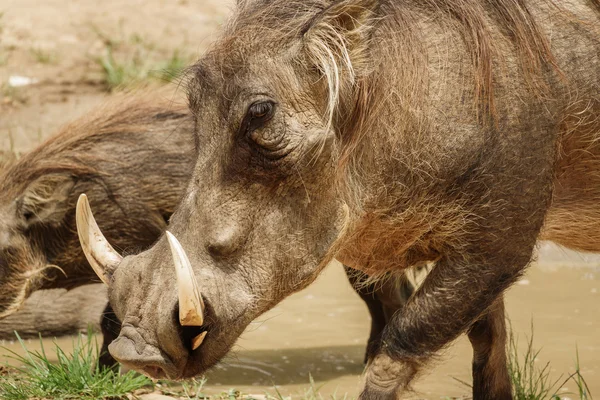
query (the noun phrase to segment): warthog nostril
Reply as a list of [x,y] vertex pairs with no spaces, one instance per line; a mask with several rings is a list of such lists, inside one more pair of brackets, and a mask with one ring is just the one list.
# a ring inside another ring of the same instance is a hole
[[155,366],[148,366],[143,369],[143,370],[146,375],[151,377],[155,379],[165,379],[168,377],[166,373],[161,367]]

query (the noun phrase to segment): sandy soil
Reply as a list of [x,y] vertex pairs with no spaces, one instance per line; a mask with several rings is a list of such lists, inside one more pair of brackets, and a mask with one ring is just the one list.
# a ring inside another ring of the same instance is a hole
[[[173,0],[79,1],[50,0],[41,2],[33,0],[0,0],[0,112],[0,149],[12,148],[16,151],[25,151],[60,126],[102,101],[107,95],[104,89],[102,69],[96,60],[106,55],[108,43],[115,43],[115,58],[123,62],[131,61],[131,53],[138,52],[148,59],[149,65],[168,59],[176,49],[192,61],[210,44],[212,37],[231,10],[232,1],[203,0],[199,1]],[[9,87],[10,76],[24,76],[38,83],[24,87]],[[40,61],[40,53],[50,59]]]
[[[138,49],[141,37],[148,59],[159,60],[180,48],[191,60],[206,48],[231,7],[231,1],[204,0],[198,1],[185,0],[69,1],[0,0],[0,103],[0,150],[26,151],[64,124],[106,98],[101,69],[95,60],[105,54],[108,42],[118,42],[118,54],[125,57]],[[333,265],[308,289],[293,296],[254,323],[242,337],[232,355],[209,374],[208,392],[218,392],[232,386],[253,393],[260,393],[274,384],[281,385],[283,393],[299,393],[304,390],[311,374],[317,382],[324,383],[322,393],[357,393],[364,349],[369,327],[366,308],[352,291],[338,265]],[[523,335],[529,332],[530,322],[534,320],[536,344],[543,348],[539,363],[551,362],[554,378],[573,371],[576,346],[579,350],[583,371],[593,392],[600,394],[600,356],[599,315],[600,262],[598,258],[569,253],[550,247],[544,249],[542,258],[521,283],[510,290],[507,299],[509,314],[516,332]],[[471,352],[466,340],[461,339],[449,347],[435,367],[416,386],[416,398],[438,399],[442,396],[459,396],[468,393],[468,389],[453,378],[469,381]],[[15,88],[8,86],[10,77],[19,75],[35,80],[36,84]],[[92,306],[82,319],[98,319],[103,300],[100,295],[96,315]],[[39,297],[29,301],[33,308],[41,303]],[[72,339],[66,339],[62,344],[68,347]],[[567,384],[568,389],[573,390],[575,385]],[[78,295],[59,293],[60,296]]]

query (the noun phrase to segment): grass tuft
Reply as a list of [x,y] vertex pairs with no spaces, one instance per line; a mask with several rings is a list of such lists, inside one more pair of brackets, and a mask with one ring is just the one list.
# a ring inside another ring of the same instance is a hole
[[97,34],[104,44],[104,53],[99,57],[94,58],[96,62],[100,67],[103,74],[102,80],[108,91],[112,91],[134,85],[151,80],[167,83],[179,77],[181,72],[190,61],[190,57],[185,56],[180,50],[176,49],[165,59],[163,58],[164,51],[157,48],[154,44],[146,42],[138,35],[132,35],[129,40],[112,38],[96,29]]
[[19,363],[20,367],[14,367],[15,373],[0,376],[0,398],[4,400],[23,400],[35,398],[43,399],[126,399],[128,393],[153,385],[149,379],[132,371],[122,374],[119,369],[100,368],[98,364],[99,349],[91,331],[88,329],[87,335],[83,335],[74,340],[72,354],[67,354],[55,344],[55,351],[58,361],[54,363],[49,361],[40,337],[41,351],[29,351],[21,338],[16,335],[26,355],[20,355],[8,349],[11,358]]
[[[555,380],[551,380],[550,373],[550,362],[546,363],[541,366],[538,366],[541,349],[535,349],[533,344],[534,332],[532,323],[531,329],[531,333],[527,338],[526,349],[522,355],[519,351],[518,340],[511,328],[509,333],[508,356],[508,369],[513,388],[513,396],[514,400],[562,400],[562,395],[569,394],[579,395],[578,400],[592,400],[591,394],[580,369],[578,350],[576,359],[575,372],[570,375],[561,383],[562,376]],[[578,393],[558,393],[568,381],[572,381],[577,385]]]
[[511,329],[509,335],[508,364],[509,375],[511,379],[513,388],[513,395],[515,400],[528,400],[557,399],[553,395],[552,388],[559,382],[550,382],[550,364],[549,362],[540,367],[536,365],[541,350],[533,348],[533,325],[528,338],[525,353],[521,356],[519,352],[518,339]]
[[153,62],[147,61],[145,57],[138,52],[131,57],[125,58],[119,58],[111,45],[107,45],[104,56],[98,58],[97,62],[100,66],[102,70],[104,83],[107,89],[111,91],[133,85],[153,79],[164,83],[170,82],[178,77],[187,64],[187,58],[182,56],[179,50],[175,50],[167,60],[160,62]]

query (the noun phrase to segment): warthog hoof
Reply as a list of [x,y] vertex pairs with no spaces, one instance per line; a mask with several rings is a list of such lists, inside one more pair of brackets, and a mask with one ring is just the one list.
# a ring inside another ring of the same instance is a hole
[[389,356],[385,354],[379,354],[375,356],[367,367],[365,375],[365,384],[360,396],[360,400],[383,400],[400,399],[400,396],[407,391],[410,383],[417,373],[417,368],[415,364],[394,360]]

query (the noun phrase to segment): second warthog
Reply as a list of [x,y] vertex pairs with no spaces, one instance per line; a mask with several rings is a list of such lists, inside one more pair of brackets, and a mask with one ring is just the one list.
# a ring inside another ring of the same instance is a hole
[[[119,249],[133,254],[151,246],[164,230],[187,184],[193,161],[193,122],[186,108],[174,105],[168,98],[161,99],[162,93],[149,91],[136,95],[125,95],[73,122],[32,151],[0,168],[0,318],[17,311],[27,297],[35,290],[53,288],[72,288],[99,280],[90,270],[78,242],[75,225],[75,206],[79,193],[86,192],[105,220],[103,227]],[[105,336],[104,351],[120,327],[108,307],[101,323]],[[101,363],[110,365],[113,361],[106,351]],[[29,332],[36,330],[35,326],[24,326],[18,327]],[[31,309],[21,318],[31,320]],[[48,331],[48,327],[39,326],[38,331]]]

